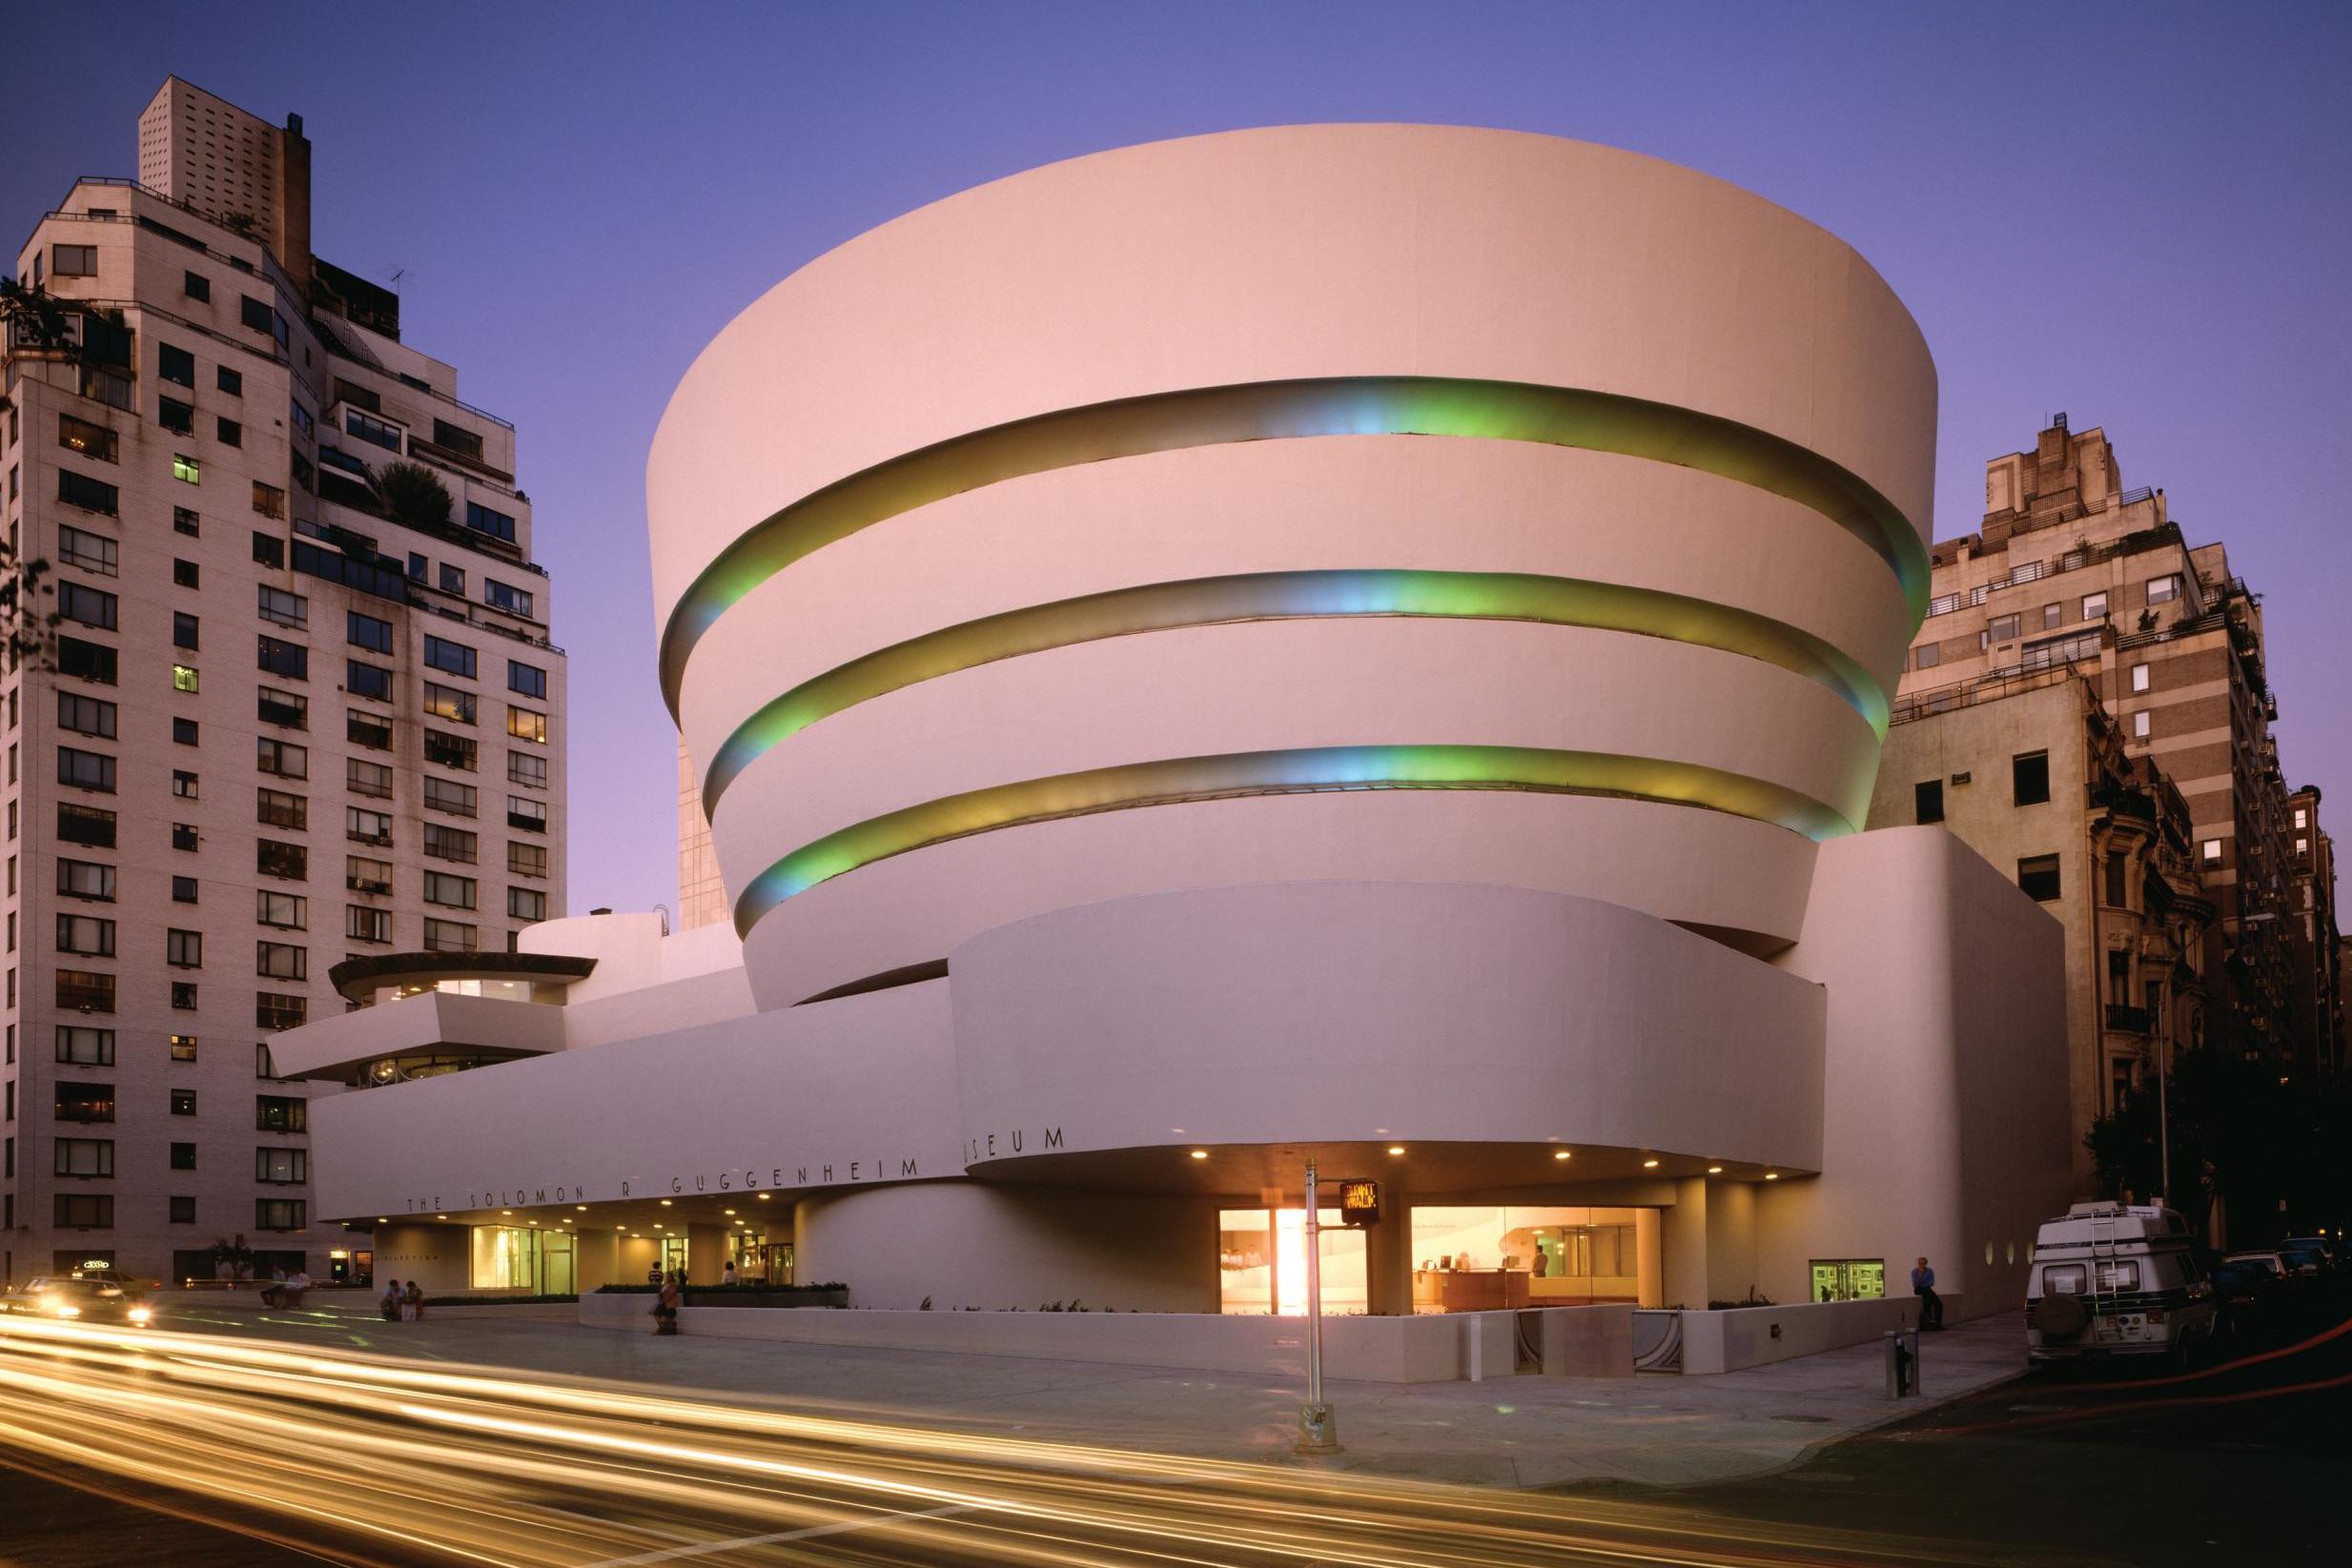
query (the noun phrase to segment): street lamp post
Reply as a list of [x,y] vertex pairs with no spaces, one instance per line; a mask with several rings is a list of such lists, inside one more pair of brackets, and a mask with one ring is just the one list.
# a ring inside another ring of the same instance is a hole
[[1313,1154],[1308,1155],[1305,1168],[1305,1257],[1307,1291],[1308,1355],[1306,1401],[1300,1408],[1294,1452],[1302,1455],[1326,1455],[1340,1452],[1335,1415],[1323,1395],[1322,1379],[1319,1200],[1317,1168]]

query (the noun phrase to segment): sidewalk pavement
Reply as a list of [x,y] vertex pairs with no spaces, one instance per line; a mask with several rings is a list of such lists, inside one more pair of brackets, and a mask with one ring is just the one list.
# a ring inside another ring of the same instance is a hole
[[2015,1312],[1976,1319],[1923,1338],[1922,1399],[1885,1398],[1882,1346],[1874,1342],[1711,1377],[1654,1374],[1616,1379],[1521,1375],[1479,1383],[1402,1385],[1328,1382],[1345,1453],[1310,1462],[1290,1455],[1300,1388],[1259,1376],[1085,1363],[624,1333],[557,1321],[469,1317],[384,1324],[359,1293],[317,1292],[296,1312],[268,1312],[253,1301],[165,1295],[165,1323],[189,1330],[249,1334],[397,1355],[701,1392],[719,1401],[1131,1450],[1356,1470],[1399,1477],[1505,1488],[1701,1484],[1756,1476],[1795,1464],[1810,1449],[2016,1376],[2025,1370],[2023,1321]]

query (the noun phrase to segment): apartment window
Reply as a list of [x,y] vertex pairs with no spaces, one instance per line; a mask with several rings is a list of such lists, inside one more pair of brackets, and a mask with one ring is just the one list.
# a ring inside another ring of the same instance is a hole
[[307,929],[307,897],[259,888],[256,892],[256,923],[263,926],[279,928]]
[[507,732],[510,737],[542,745],[546,741],[546,714],[509,707],[507,721]]
[[184,454],[174,454],[173,459],[173,473],[175,479],[192,484],[201,485],[201,464],[199,459]]
[[59,674],[109,685],[117,684],[117,651],[110,646],[61,635],[57,641],[56,662]]
[[257,531],[252,534],[252,553],[255,562],[274,570],[282,569],[285,563],[284,540],[274,535]]
[[258,638],[257,664],[260,670],[285,678],[307,681],[307,650],[305,646],[285,641],[267,636]]
[[[307,999],[300,995],[262,992],[256,992],[256,1023],[257,1028],[275,1030],[300,1027],[306,1020]],[[260,1076],[276,1076],[272,1072],[262,1071]],[[265,1065],[268,1059],[265,1055],[261,1060]]]
[[169,1113],[177,1116],[193,1116],[196,1114],[196,1089],[172,1087],[169,1090]]
[[2151,735],[2152,716],[2148,710],[2141,710],[2132,714],[2132,734],[2137,739],[2148,739]]
[[252,508],[256,513],[276,519],[282,519],[286,517],[284,489],[256,480],[252,483]]
[[2043,630],[2056,629],[2063,624],[2063,614],[2062,605],[2054,602],[2044,606],[2042,614],[2041,626]]
[[165,343],[158,343],[158,378],[193,389],[195,383],[195,362],[192,352]]
[[58,750],[57,779],[62,785],[112,794],[115,790],[115,759],[111,756],[60,746]]
[[453,815],[471,818],[477,815],[478,793],[476,787],[428,775],[423,782],[423,803],[427,809],[441,811]]
[[508,796],[507,801],[507,820],[510,827],[520,830],[537,832],[546,832],[546,806],[544,803],[518,797]]
[[2108,596],[2103,592],[2084,596],[2081,601],[2081,619],[2085,621],[2103,620],[2107,614],[2108,604]]
[[332,402],[348,403],[374,412],[380,412],[380,397],[373,390],[348,381],[338,377],[334,379]]
[[351,890],[372,895],[389,895],[392,890],[392,864],[369,858],[347,856],[346,887]]
[[426,951],[477,952],[477,928],[473,925],[429,918],[423,920],[423,947]]
[[2050,902],[2060,898],[2060,862],[2055,854],[2021,859],[2017,864],[2018,887],[2038,902]]
[[56,887],[61,896],[112,903],[116,896],[116,867],[111,865],[61,858],[57,863]]
[[307,880],[307,849],[305,845],[263,839],[256,843],[256,869],[259,874],[288,880]]
[[[351,659],[347,663],[345,689],[349,695],[366,700],[388,702],[392,700],[393,671]],[[388,746],[390,743],[388,733],[382,744]]]
[[112,593],[91,587],[72,580],[65,580],[58,583],[58,612],[65,619],[100,629],[114,630],[117,623],[117,599]]
[[194,651],[200,651],[200,620],[196,614],[175,610],[173,614],[173,643],[177,648]]
[[478,839],[474,832],[436,823],[426,823],[423,827],[423,852],[426,856],[464,864],[472,864],[477,860]]
[[547,782],[547,763],[543,757],[510,751],[507,757],[507,775],[509,782],[536,788],[545,788]]
[[200,571],[198,563],[182,559],[174,558],[173,569],[174,586],[194,589],[200,587]]
[[2299,837],[2294,840],[2293,852],[2298,857],[2307,854],[2309,845],[2306,838]]
[[2141,663],[2132,666],[2130,676],[2130,690],[2135,693],[2147,693],[2151,686],[2151,666]]
[[194,904],[198,902],[198,880],[194,876],[174,875],[171,880],[172,901],[178,903]]
[[507,890],[507,912],[509,917],[520,921],[534,922],[543,921],[546,917],[546,894],[543,890],[509,886]]
[[347,641],[353,645],[388,655],[393,651],[393,627],[392,622],[355,611],[347,611]]
[[61,1064],[89,1067],[114,1065],[116,1046],[115,1031],[112,1029],[61,1024],[54,1027],[55,1060]]
[[113,957],[115,950],[116,924],[112,919],[66,913],[55,915],[55,946],[59,952],[80,956]]
[[427,714],[449,721],[469,724],[476,723],[476,698],[473,692],[427,681],[423,685],[423,707]]
[[108,516],[117,516],[119,511],[119,493],[116,487],[60,467],[58,471],[58,500],[84,510]]
[[53,1227],[62,1230],[111,1230],[114,1223],[114,1196],[107,1193],[74,1194],[59,1192],[53,1196]]
[[2120,1007],[2130,1005],[2130,957],[2124,952],[2110,950],[2107,956],[2107,1000],[2112,1005]]
[[203,933],[193,930],[172,928],[167,930],[167,964],[176,967],[202,967]]
[[286,980],[303,980],[307,978],[307,949],[301,947],[264,941],[256,943],[256,973],[260,977]]
[[263,1146],[256,1148],[256,1183],[276,1185],[297,1185],[307,1181],[307,1151],[300,1148],[275,1148]]
[[96,275],[96,247],[84,245],[53,244],[51,274],[57,277]]
[[196,799],[199,795],[199,778],[194,772],[184,770],[174,770],[172,777],[173,795],[185,799]]
[[264,773],[294,779],[307,779],[308,751],[306,747],[262,736],[256,740],[256,760],[258,770]]
[[469,679],[476,678],[477,657],[475,648],[427,634],[424,640],[424,662],[428,666]]
[[478,502],[468,501],[466,509],[466,525],[473,530],[492,536],[511,544],[517,541],[516,519],[512,516],[492,509]]
[[118,433],[108,426],[88,421],[61,413],[59,417],[59,445],[65,449],[93,459],[112,463],[118,461],[119,442]]
[[423,873],[423,896],[426,902],[471,910],[476,906],[476,885],[473,879],[453,874],[428,870]]
[[188,537],[200,537],[200,515],[192,508],[174,506],[174,531]]
[[2145,585],[2146,602],[2151,605],[2174,601],[2180,596],[2181,579],[2178,574],[2170,574],[2149,579]]
[[200,691],[200,673],[195,666],[175,662],[172,667],[172,683],[175,691],[187,694],[194,694]]
[[306,1204],[304,1200],[281,1199],[256,1199],[255,1227],[257,1232],[289,1232],[304,1230],[306,1223]]
[[192,271],[184,273],[183,291],[185,296],[198,301],[209,302],[211,295],[211,281],[201,275]]
[[477,743],[474,739],[448,734],[427,728],[423,738],[423,757],[428,764],[472,772],[477,766]]
[[548,852],[544,845],[510,843],[507,846],[507,869],[510,874],[536,877],[546,876]]
[[2296,830],[2301,831],[2308,828],[2308,808],[2299,808],[2294,809],[2293,816],[2293,825]]
[[547,692],[547,676],[543,668],[510,660],[508,663],[508,684],[510,691],[534,699],[544,700]]
[[346,836],[354,842],[389,847],[393,841],[393,820],[390,814],[355,806],[346,806]]
[[63,563],[109,577],[118,576],[119,550],[115,540],[65,524],[59,528],[59,557]]
[[216,438],[223,446],[241,447],[241,423],[223,417],[216,417]]
[[55,972],[54,991],[55,1005],[62,1010],[112,1013],[115,1010],[115,977],[110,974],[61,968]]
[[392,798],[394,787],[392,768],[387,764],[370,763],[360,759],[347,759],[347,785],[353,793],[373,798]]
[[218,365],[216,369],[216,390],[228,395],[241,397],[242,381],[241,373],[225,365]]
[[307,827],[307,799],[302,796],[267,788],[256,788],[256,820],[260,825],[304,832]]
[[169,1210],[168,1222],[174,1224],[194,1224],[196,1219],[196,1201],[194,1195],[171,1195],[168,1199]]
[[57,693],[57,724],[63,730],[111,740],[116,737],[117,710],[114,703],[60,689]]
[[407,576],[413,580],[421,583],[427,580],[428,566],[427,558],[420,553],[411,551],[408,556]]
[[240,321],[245,327],[265,333],[272,333],[274,313],[268,301],[245,295],[241,297],[240,312]]
[[1940,779],[1917,783],[1914,786],[1914,807],[1916,824],[1927,825],[1942,823],[1945,819],[1944,783]]
[[172,831],[172,846],[174,850],[194,851],[198,846],[198,836],[194,825],[174,823]]
[[175,1010],[195,1010],[198,1006],[198,990],[196,983],[186,981],[174,981],[170,984],[170,1005]]
[[88,846],[112,848],[116,843],[116,820],[113,811],[59,802],[57,809],[57,837],[65,842]]
[[112,1123],[115,1119],[115,1089],[112,1084],[68,1081],[61,1081],[54,1086],[54,1115],[57,1120],[87,1124]]
[[292,628],[306,628],[308,601],[304,596],[262,583],[257,590],[257,612],[262,619]]
[[462,569],[451,563],[441,562],[439,568],[439,587],[442,591],[461,598],[465,591],[465,575]]
[[2013,803],[2019,806],[2048,802],[2050,796],[2048,754],[2044,750],[2019,755],[2013,758]]
[[526,590],[490,579],[484,579],[483,601],[494,609],[527,618],[533,613],[533,595]]
[[53,1171],[57,1176],[87,1179],[107,1178],[114,1175],[114,1141],[110,1139],[87,1139],[60,1138],[54,1142]]
[[2119,908],[2128,907],[2128,858],[2120,851],[2109,851],[2104,858],[2104,891],[2103,902],[2110,906]]
[[196,1145],[193,1142],[174,1142],[170,1145],[169,1161],[170,1168],[175,1170],[192,1171],[196,1169]]
[[306,1131],[307,1116],[307,1101],[300,1097],[256,1095],[256,1130],[298,1133]]
[[345,408],[344,430],[346,434],[398,455],[403,450],[403,435],[399,428],[356,409]]
[[300,437],[307,440],[313,436],[315,429],[314,416],[298,401],[290,401],[290,412],[294,427]]
[[256,691],[256,717],[260,722],[287,728],[307,730],[307,696],[262,685]]
[[392,939],[392,918],[391,911],[358,906],[346,906],[346,936],[349,940],[388,946]]
[[2020,634],[2020,617],[2015,613],[1990,619],[1987,628],[1989,641],[1997,642],[2016,640]]

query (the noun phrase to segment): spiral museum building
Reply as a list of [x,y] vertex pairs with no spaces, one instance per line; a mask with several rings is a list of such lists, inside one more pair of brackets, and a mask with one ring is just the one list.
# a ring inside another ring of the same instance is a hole
[[667,409],[647,471],[662,682],[690,757],[733,920],[668,935],[656,916],[598,916],[532,927],[516,955],[356,960],[337,974],[357,1010],[277,1038],[279,1069],[360,1086],[313,1104],[320,1211],[373,1232],[374,1270],[436,1286],[582,1289],[669,1263],[844,1283],[865,1308],[1092,1306],[1216,1314],[1297,1309],[1301,1164],[1380,1184],[1381,1223],[1324,1239],[1334,1308],[1392,1314],[1543,1302],[1871,1294],[1924,1252],[1974,1311],[2017,1298],[2034,1223],[2068,1197],[2058,925],[1941,828],[1862,832],[1895,676],[1926,599],[1936,380],[1920,331],[1879,275],[1835,236],[1723,182],[1643,156],[1544,136],[1404,125],[1257,130],[1125,149],[1021,173],[909,214],[811,262],[748,307],[698,358]]

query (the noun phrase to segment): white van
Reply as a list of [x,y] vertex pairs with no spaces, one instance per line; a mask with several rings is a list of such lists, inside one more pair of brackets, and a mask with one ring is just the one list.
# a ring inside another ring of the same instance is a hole
[[2026,1300],[2029,1359],[2038,1364],[2128,1355],[2169,1355],[2184,1360],[2212,1345],[2218,1327],[2218,1307],[2207,1273],[2197,1258],[2188,1226],[2175,1210],[2087,1201],[2040,1226],[2033,1255]]

